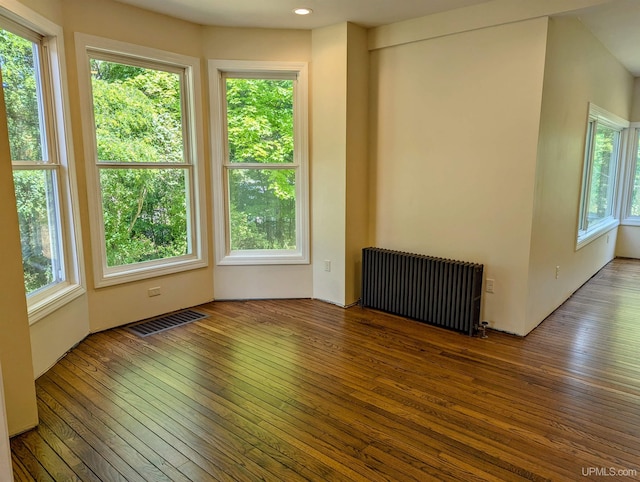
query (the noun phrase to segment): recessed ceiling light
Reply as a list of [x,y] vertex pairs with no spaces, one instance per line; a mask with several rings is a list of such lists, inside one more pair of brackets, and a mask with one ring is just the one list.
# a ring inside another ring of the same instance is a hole
[[293,10],[293,14],[294,13],[298,15],[308,15],[312,13],[313,11],[312,9],[308,8],[297,8]]

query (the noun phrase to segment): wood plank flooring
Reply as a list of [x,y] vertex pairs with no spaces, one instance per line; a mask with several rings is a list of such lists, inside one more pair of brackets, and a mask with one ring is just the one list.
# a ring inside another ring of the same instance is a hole
[[346,310],[313,300],[216,302],[198,307],[210,313],[209,318],[141,339],[120,328],[90,336],[37,381],[40,426],[11,440],[15,480],[150,481],[391,481],[640,480],[640,261],[614,260],[525,339],[491,331],[487,339],[471,338],[394,316],[355,307]]

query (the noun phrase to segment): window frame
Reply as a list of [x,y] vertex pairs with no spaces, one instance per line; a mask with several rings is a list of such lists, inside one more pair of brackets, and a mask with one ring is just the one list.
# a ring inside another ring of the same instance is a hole
[[[212,184],[214,188],[214,202],[215,250],[217,265],[271,265],[310,264],[309,244],[308,133],[308,66],[307,62],[247,61],[210,59],[208,62],[211,123],[211,149],[215,167],[212,171]],[[264,168],[285,169],[296,169],[296,250],[230,250],[228,170],[232,169],[264,167],[251,164],[232,163],[227,160],[226,105],[225,90],[223,79],[227,74],[234,78],[279,79],[295,77],[294,98],[294,163],[273,166],[265,163]]]
[[59,282],[49,285],[26,296],[29,324],[33,324],[74,300],[86,292],[83,267],[81,261],[83,255],[81,237],[77,188],[73,150],[72,130],[66,74],[63,31],[61,27],[16,1],[5,0],[0,8],[4,28],[39,45],[40,91],[43,105],[41,115],[44,122],[47,155],[43,162],[12,162],[12,170],[55,171],[55,187],[57,202],[59,250],[63,268],[63,274]]
[[638,149],[640,142],[640,122],[634,122],[629,125],[627,140],[628,138],[627,147],[624,158],[626,162],[623,171],[623,191],[621,204],[622,208],[621,225],[640,226],[640,215],[636,216],[631,215],[631,204],[633,199],[633,195],[636,171],[640,162],[638,153]]
[[[620,177],[627,145],[627,139],[629,123],[628,121],[592,103],[589,103],[588,115],[585,136],[583,170],[581,181],[581,188],[576,239],[576,249],[579,249],[603,234],[618,226],[620,222],[619,208],[620,204],[619,195]],[[618,132],[618,142],[612,155],[613,166],[610,166],[610,186],[608,194],[609,201],[608,214],[601,220],[591,225],[588,224],[588,214],[591,189],[591,176],[595,146],[594,141],[598,125],[603,125]]]
[[[176,273],[208,266],[207,251],[207,226],[204,212],[205,200],[204,172],[202,130],[202,116],[198,107],[201,103],[200,72],[200,59],[165,51],[76,32],[75,37],[85,156],[87,164],[87,183],[95,285],[99,288]],[[186,182],[189,189],[188,218],[188,234],[191,253],[181,256],[110,267],[107,262],[101,191],[99,178],[101,169],[136,166],[140,167],[141,163],[104,163],[97,160],[97,146],[89,61],[94,55],[116,62],[131,63],[138,66],[183,72],[182,83],[184,163],[156,163],[144,167],[182,169],[187,170]]]

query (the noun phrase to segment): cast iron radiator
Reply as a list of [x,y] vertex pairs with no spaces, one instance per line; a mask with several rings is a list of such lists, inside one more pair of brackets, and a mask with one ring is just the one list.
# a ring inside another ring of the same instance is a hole
[[362,285],[361,302],[362,306],[380,310],[471,335],[475,333],[479,325],[483,272],[484,265],[376,248],[364,248],[362,255]]

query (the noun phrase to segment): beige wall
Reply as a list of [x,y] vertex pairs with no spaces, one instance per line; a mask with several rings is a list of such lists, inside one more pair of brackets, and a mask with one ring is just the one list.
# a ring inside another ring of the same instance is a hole
[[[625,119],[629,119],[633,87],[633,78],[579,21],[569,18],[552,18],[550,22],[538,154],[538,162],[529,269],[529,289],[526,331],[532,329],[605,264],[613,258],[616,242],[616,230],[607,233],[576,251],[576,240],[588,107],[591,102]],[[560,265],[560,277],[555,279],[555,267]]]
[[615,255],[619,257],[634,258],[640,258],[640,226],[629,226],[622,225],[618,229],[615,251]]
[[630,120],[632,122],[640,122],[640,77],[634,79],[634,86],[633,101]]
[[[311,71],[312,87],[311,172],[312,235],[313,297],[345,306],[345,267],[346,211],[345,207],[347,130],[347,51],[348,27],[345,23],[312,31],[312,56]],[[324,271],[324,260],[331,262],[331,272]]]
[[371,66],[371,112],[373,125],[371,135],[372,178],[370,185],[372,200],[371,226],[376,246],[486,264],[485,277],[495,279],[495,293],[485,296],[483,316],[495,328],[524,335],[529,247],[539,114],[541,100],[547,24],[546,19],[536,19],[512,24],[482,29],[374,51]]
[[[314,30],[312,34],[312,102],[313,106],[312,125],[312,210],[313,296],[343,306],[353,304],[359,299],[360,290],[361,250],[368,245],[368,174],[367,146],[368,130],[368,64],[367,35],[364,29],[352,24],[344,23],[338,25]],[[330,261],[330,271],[325,271],[325,261]]]
[[296,30],[244,28],[210,27],[202,27],[202,49],[205,59],[238,60],[300,61],[311,61],[311,32],[307,30]]
[[512,23],[527,19],[541,18],[547,16],[571,13],[576,14],[583,9],[587,9],[608,3],[613,0],[546,0],[524,1],[502,0],[490,0],[467,7],[443,11],[439,13],[386,25],[373,29],[369,33],[369,49],[376,49],[404,44],[490,27]]
[[31,428],[37,424],[37,413],[28,319],[21,259],[20,239],[11,165],[7,160],[11,159],[4,103],[3,89],[0,89],[0,161],[0,191],[4,200],[0,205],[0,261],[2,276],[0,276],[0,361],[3,372],[2,377],[6,406],[6,418],[9,434],[15,434]]
[[367,31],[353,24],[347,24],[347,98],[346,121],[347,134],[346,157],[346,205],[345,292],[345,305],[354,304],[360,298],[362,249],[371,245],[369,238],[369,194],[368,190],[369,170],[368,154],[369,82],[369,53],[367,47]]

